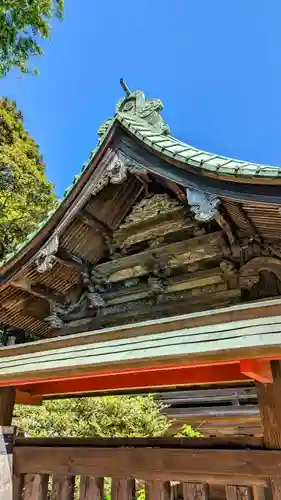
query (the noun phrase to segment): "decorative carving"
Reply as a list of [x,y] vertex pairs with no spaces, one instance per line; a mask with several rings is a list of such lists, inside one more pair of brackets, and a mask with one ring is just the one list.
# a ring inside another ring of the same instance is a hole
[[144,175],[148,173],[148,170],[144,167],[141,165],[131,160],[126,160],[125,162],[125,166],[130,173],[133,174],[137,174]]
[[45,319],[46,322],[49,323],[50,327],[56,329],[62,329],[65,325],[64,321],[61,319],[60,314],[65,310],[57,304],[52,304],[50,313]]
[[149,276],[148,281],[148,285],[153,295],[154,294],[159,294],[164,292],[165,290],[165,286],[163,280],[157,277],[151,276]]
[[85,266],[81,273],[84,287],[79,299],[75,303],[62,305],[52,302],[50,313],[45,320],[49,323],[52,328],[59,329],[67,327],[67,321],[70,315],[77,314],[82,315],[88,309],[98,309],[105,306],[105,301],[101,294],[106,288],[106,278],[101,273],[94,269],[89,270]]
[[281,247],[280,243],[272,242],[263,242],[261,245],[261,254],[264,255],[275,256],[279,258],[281,258]]
[[207,222],[211,220],[219,214],[218,208],[220,203],[219,198],[215,195],[205,192],[195,188],[187,188],[187,199],[191,210],[194,215],[195,219],[201,222]]
[[35,259],[35,263],[37,267],[37,271],[40,273],[43,273],[50,270],[53,266],[55,261],[55,254],[57,253],[59,246],[59,239],[57,234],[54,234],[47,243],[38,253]]
[[167,258],[164,259],[153,254],[147,261],[145,265],[146,269],[148,270],[150,274],[159,278],[163,278],[164,279],[169,277],[170,275],[170,270],[168,266],[167,259]]
[[148,198],[144,198],[138,203],[134,206],[130,214],[126,218],[124,222],[120,227],[120,229],[127,227],[132,224],[134,224],[159,216],[159,215],[168,213],[173,211],[182,208],[181,204],[176,200],[172,199],[169,195],[165,194],[158,194]]
[[170,275],[170,270],[165,259],[162,259],[153,255],[151,259],[148,260],[145,267],[149,270],[148,282],[148,286],[152,295],[155,296],[157,301],[161,301],[163,293],[164,293],[167,285],[167,279]]
[[106,307],[99,310],[98,314],[102,316],[107,316],[112,314],[116,314],[125,313],[134,310],[138,311],[137,310],[137,309],[143,307],[143,306],[148,308],[153,306],[154,304],[155,306],[155,299],[153,298],[148,298],[150,299],[144,298],[146,299],[142,299],[130,302],[122,303]]
[[136,120],[144,122],[146,127],[148,127],[155,131],[156,133],[166,135],[170,133],[170,130],[168,126],[164,121],[160,114],[164,107],[162,101],[159,99],[147,99],[142,91],[129,92],[129,91],[126,96],[119,101],[116,106],[116,113],[119,114],[130,115]]
[[237,272],[234,263],[228,260],[222,260],[220,264],[220,267],[222,271],[226,278],[233,277]]
[[116,157],[106,168],[99,180],[94,185],[92,190],[92,194],[95,195],[101,191],[105,187],[110,183],[115,184],[119,184],[126,180],[127,176],[127,169],[123,163]]
[[255,284],[259,282],[260,278],[260,271],[268,271],[273,273],[278,279],[281,283],[281,261],[275,258],[271,257],[256,257],[251,260],[246,264],[241,267],[239,273],[239,282],[242,289],[251,289]]
[[[150,128],[159,134],[169,134],[170,130],[168,126],[164,121],[160,114],[164,107],[162,101],[159,99],[146,99],[145,94],[141,91],[130,92],[130,91],[126,85],[126,96],[120,99],[117,104],[115,110],[117,114],[128,116],[145,124],[145,126]],[[114,118],[106,119],[98,129],[98,145],[102,141],[112,124],[113,124]]]

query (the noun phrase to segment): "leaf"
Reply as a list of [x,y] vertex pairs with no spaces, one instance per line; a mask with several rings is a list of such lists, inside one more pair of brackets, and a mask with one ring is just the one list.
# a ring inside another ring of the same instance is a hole
[[36,68],[29,68],[29,61],[31,57],[42,55],[42,51],[38,43],[40,38],[50,38],[50,22],[53,17],[57,17],[59,20],[63,20],[64,0],[0,0],[0,78],[5,76],[11,69],[17,68],[23,73],[37,74]]

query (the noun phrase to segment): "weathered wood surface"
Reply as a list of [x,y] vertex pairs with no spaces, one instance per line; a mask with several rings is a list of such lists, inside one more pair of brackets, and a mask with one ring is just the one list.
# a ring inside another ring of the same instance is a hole
[[230,438],[169,438],[165,437],[147,438],[71,438],[67,437],[59,438],[16,438],[15,445],[15,449],[23,447],[40,447],[45,448],[60,447],[65,449],[69,447],[74,448],[92,448],[116,448],[114,447],[125,448],[131,447],[138,448],[166,448],[179,449],[183,448],[190,449],[243,449],[250,449],[263,450],[263,439],[244,436],[238,437],[233,436]]
[[80,483],[79,500],[103,500],[104,498],[104,478],[99,478],[88,476],[81,476],[80,481]]
[[15,400],[16,395],[16,391],[14,387],[0,387],[0,426],[9,426],[11,423],[12,419]]
[[[101,500],[109,493],[109,483],[107,479],[104,487],[104,478],[110,478],[112,500],[134,500],[138,491],[145,489],[147,499],[170,500],[272,500],[269,479],[273,482],[279,477],[281,466],[281,451],[262,449],[260,440],[246,438],[242,439],[168,439],[164,438],[142,439],[91,439],[85,440],[69,438],[53,439],[37,439],[24,438],[15,448],[14,500],[47,500],[48,477],[52,500]],[[19,494],[22,480],[27,487],[22,487],[23,497]],[[197,447],[196,442],[206,445],[204,449]],[[165,442],[175,447],[163,447]],[[31,446],[22,446],[24,440]],[[215,447],[224,444],[225,449]],[[42,446],[33,446],[36,441]],[[245,448],[255,446],[252,450]],[[97,446],[103,442],[103,447]],[[238,449],[243,445],[244,449]]]
[[[13,500],[103,500],[109,496],[114,500],[136,500],[142,491],[145,491],[145,495],[148,500],[272,500],[271,493],[269,489],[258,486],[242,486],[226,485],[215,483],[184,482],[174,482],[162,480],[149,480],[145,481],[132,478],[107,478],[106,487],[104,491],[104,478],[98,478],[83,476],[74,478],[70,476],[51,476],[48,485],[48,477],[37,475],[26,475],[24,478],[24,484],[18,495],[14,495]],[[74,479],[76,486],[74,489]]]
[[[152,257],[157,258],[167,257],[167,264],[170,268],[204,259],[210,259],[216,257],[222,256],[222,249],[225,244],[222,231],[211,234],[192,238],[185,241],[181,241],[155,249],[142,252],[124,257],[111,262],[97,265],[95,269],[109,276],[110,281],[117,281],[128,277],[124,270],[129,269],[134,269],[130,276],[134,277],[149,273],[145,265],[148,259]],[[194,253],[191,255],[191,250]]]
[[[25,476],[24,481],[23,487],[22,500],[46,500],[48,491],[48,484],[49,476],[47,475],[37,474],[33,475],[31,474]],[[13,500],[20,500],[21,497],[18,497],[18,499]]]
[[112,477],[111,492],[111,499],[114,500],[134,500],[135,496],[135,480],[133,479],[127,479],[123,478],[119,479],[114,477],[113,479]]
[[52,500],[74,500],[75,477],[74,476],[64,475],[56,475],[53,477],[52,486]]
[[183,500],[209,500],[209,488],[207,484],[193,483],[183,483],[182,487],[183,489]]
[[[64,475],[68,474],[75,475],[128,477],[137,477],[149,480],[166,480],[168,475],[171,480],[188,481],[192,475],[194,482],[215,482],[233,484],[233,482],[243,485],[252,484],[266,485],[268,477],[279,479],[281,472],[281,452],[264,450],[228,450],[176,449],[108,448],[80,448],[34,447],[16,447],[14,451],[15,457],[15,473],[36,473]],[[151,464],[148,471],[147,464]]]
[[[264,384],[258,383],[257,386],[261,417],[262,424],[263,428],[264,442],[265,447],[269,449],[281,449],[281,361],[272,361],[271,366],[273,378],[273,384]],[[273,500],[279,500],[281,497],[281,474],[274,478],[270,474],[273,497]]]
[[242,486],[226,486],[226,500],[254,500],[253,497],[251,488]]
[[146,496],[147,500],[170,500],[170,495],[171,495],[170,491],[171,487],[170,486],[170,482],[166,481],[152,480],[150,480],[146,482]]

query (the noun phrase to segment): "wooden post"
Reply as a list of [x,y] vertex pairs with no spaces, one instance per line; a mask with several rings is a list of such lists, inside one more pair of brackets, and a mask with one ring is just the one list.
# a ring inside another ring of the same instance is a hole
[[10,426],[12,421],[14,405],[15,403],[15,398],[16,392],[14,387],[7,387],[1,388],[0,386],[0,426]]
[[13,455],[14,429],[9,427],[12,421],[15,398],[15,388],[11,387],[0,388],[0,496],[1,500],[12,500],[13,494],[13,471],[12,473]]
[[[271,367],[273,379],[273,383],[269,384],[265,384],[257,383],[258,398],[259,402],[261,418],[264,435],[264,444],[267,449],[281,449],[281,361],[271,361]],[[270,480],[271,484],[273,500],[280,500],[281,496],[281,476],[279,480]]]
[[0,496],[1,500],[13,500],[13,473],[12,469],[13,463],[13,456],[14,434],[14,428],[10,427],[6,427],[0,426]]

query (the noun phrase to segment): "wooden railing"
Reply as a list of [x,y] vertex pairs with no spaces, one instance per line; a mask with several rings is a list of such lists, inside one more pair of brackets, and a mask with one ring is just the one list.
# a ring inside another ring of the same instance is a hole
[[137,498],[152,500],[267,500],[272,498],[269,487],[271,478],[281,477],[281,452],[263,450],[261,441],[257,439],[232,439],[231,441],[219,439],[104,439],[88,440],[66,439],[16,439],[13,456],[14,462],[13,500],[133,500]]

